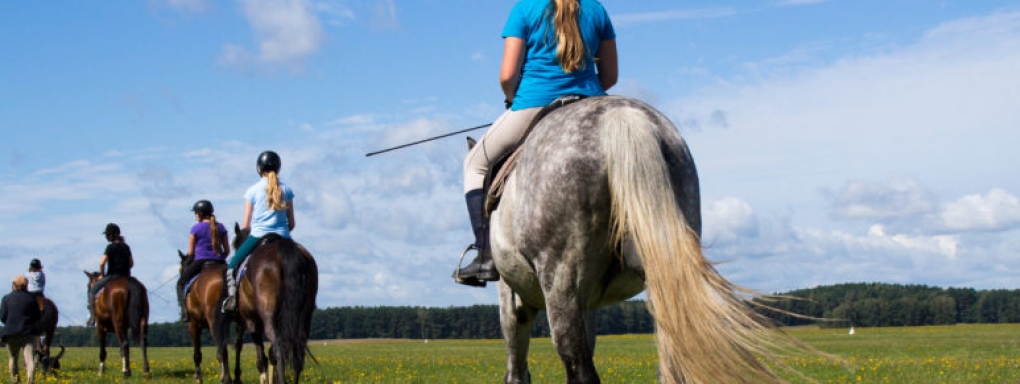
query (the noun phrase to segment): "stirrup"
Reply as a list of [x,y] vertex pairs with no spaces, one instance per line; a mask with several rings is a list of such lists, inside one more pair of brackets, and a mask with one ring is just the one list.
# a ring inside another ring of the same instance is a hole
[[487,284],[486,281],[478,279],[477,277],[465,278],[461,278],[460,273],[462,266],[463,260],[467,253],[474,249],[481,253],[481,250],[474,244],[470,244],[462,253],[454,272],[454,280],[459,284],[478,287],[486,287]]

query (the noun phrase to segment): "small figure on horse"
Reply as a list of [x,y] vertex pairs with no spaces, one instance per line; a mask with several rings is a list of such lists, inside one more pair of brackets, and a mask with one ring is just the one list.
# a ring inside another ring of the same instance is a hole
[[222,307],[224,312],[236,311],[237,293],[237,278],[234,274],[240,264],[260,242],[263,237],[272,233],[288,239],[295,225],[293,201],[294,195],[292,190],[277,177],[281,167],[281,157],[273,151],[263,151],[257,159],[256,169],[261,179],[244,193],[245,211],[243,222],[243,229],[250,230],[250,234],[236,250],[235,254],[229,260],[225,278],[227,296]]
[[212,203],[207,200],[200,200],[193,205],[192,211],[194,212],[197,223],[190,228],[188,254],[192,259],[191,263],[182,269],[177,284],[177,293],[181,314],[180,321],[188,322],[188,315],[185,303],[185,286],[200,273],[204,266],[211,264],[224,264],[226,257],[230,254],[228,234],[224,225],[216,221]]
[[100,261],[100,272],[105,271],[102,278],[93,284],[89,290],[88,295],[88,309],[90,316],[86,326],[95,326],[94,302],[96,293],[100,291],[107,282],[118,277],[130,277],[133,266],[133,257],[129,246],[127,245],[118,225],[114,223],[108,223],[103,233],[109,243]]

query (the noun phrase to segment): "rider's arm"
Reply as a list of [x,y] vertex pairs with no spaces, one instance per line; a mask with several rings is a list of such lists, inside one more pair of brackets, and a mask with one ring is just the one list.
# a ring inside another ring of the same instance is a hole
[[293,201],[292,201],[287,204],[287,208],[288,230],[293,231],[295,224],[294,212],[293,205]]
[[196,239],[193,233],[192,235],[189,235],[189,244],[188,251],[187,255],[195,256]]
[[504,40],[504,52],[500,72],[499,80],[507,101],[512,102],[517,90],[519,83],[520,70],[525,56],[525,41],[517,37],[506,37]]
[[249,229],[253,210],[253,206],[251,202],[245,201],[245,211],[243,221],[242,229]]
[[102,276],[105,276],[105,267],[108,258],[106,254],[103,254],[101,258],[99,267],[99,271]]
[[596,65],[600,83],[604,91],[606,91],[616,84],[618,77],[618,64],[617,49],[615,39],[604,40],[600,43]]
[[222,240],[219,243],[221,249],[219,253],[222,257],[227,257],[230,253],[229,240],[229,236],[225,231],[221,233]]

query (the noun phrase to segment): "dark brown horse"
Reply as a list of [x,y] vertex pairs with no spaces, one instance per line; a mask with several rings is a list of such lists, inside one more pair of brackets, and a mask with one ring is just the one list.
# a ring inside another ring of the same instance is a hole
[[[131,376],[128,332],[140,344],[143,360],[143,372],[145,376],[150,376],[149,362],[147,356],[147,336],[149,305],[146,288],[137,279],[126,277],[116,277],[107,281],[103,288],[92,300],[95,314],[97,335],[100,343],[100,359],[99,374],[104,373],[106,356],[106,337],[108,332],[114,332],[120,344],[120,351],[122,362],[122,371],[125,378]],[[89,290],[102,276],[100,272],[92,272],[84,271],[89,280],[88,286]]]
[[[201,272],[191,281],[185,297],[186,310],[189,318],[189,332],[194,349],[193,356],[195,367],[195,380],[202,383],[201,369],[202,355],[201,333],[204,329],[208,329],[213,340],[217,347],[217,356],[221,366],[220,379],[221,383],[231,383],[229,363],[229,357],[227,353],[226,343],[220,343],[219,338],[229,336],[229,333],[221,333],[217,331],[216,323],[219,319],[220,305],[223,292],[223,280],[226,264],[222,263],[208,263],[202,267]],[[240,356],[241,344],[243,335],[239,334],[235,344],[235,376],[240,376]],[[193,257],[178,251],[181,262],[181,273],[194,262]],[[242,330],[239,322],[232,322],[238,324],[238,329]]]
[[[312,315],[315,305],[318,281],[317,266],[311,254],[303,247],[292,240],[268,234],[249,256],[246,274],[238,281],[237,316],[243,321],[256,347],[256,362],[261,382],[286,382],[287,368],[293,369],[293,383],[299,383],[310,333]],[[242,231],[236,223],[234,244],[235,250],[249,235],[247,230]],[[269,368],[263,345],[264,338],[270,342]],[[218,326],[226,328],[228,321],[221,321]],[[225,337],[218,342],[225,343]]]
[[41,333],[41,337],[38,341],[38,346],[36,352],[36,356],[37,364],[43,372],[50,372],[59,367],[59,360],[62,356],[65,348],[61,347],[61,352],[56,356],[51,356],[51,347],[58,321],[59,315],[58,309],[53,301],[44,297],[42,314],[37,324],[37,329]]

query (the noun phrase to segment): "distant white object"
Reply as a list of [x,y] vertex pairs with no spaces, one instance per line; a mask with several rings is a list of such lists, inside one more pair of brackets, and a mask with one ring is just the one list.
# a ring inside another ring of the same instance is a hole
[[427,344],[429,341],[428,339],[425,339],[424,342],[425,343]]
[[854,327],[851,327],[849,330],[848,334],[851,335],[855,334],[855,330]]

